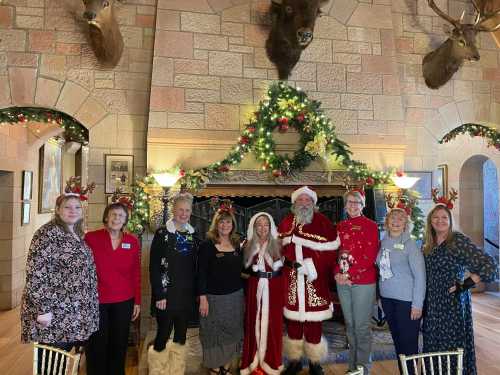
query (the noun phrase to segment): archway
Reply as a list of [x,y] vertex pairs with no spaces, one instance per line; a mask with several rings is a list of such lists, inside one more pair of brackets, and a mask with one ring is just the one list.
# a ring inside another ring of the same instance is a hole
[[[82,147],[75,147],[74,141],[78,142],[77,146],[88,143],[88,129],[78,121],[64,112],[46,108],[30,107],[10,107],[0,109],[0,249],[2,253],[0,268],[0,310],[9,309],[19,305],[25,278],[25,269],[27,250],[34,231],[51,218],[51,213],[38,213],[39,192],[39,149],[49,138],[58,137],[65,142],[61,152],[65,160],[73,160],[73,168],[62,168],[63,177],[80,172],[86,172],[88,147],[77,153],[77,149],[82,150]],[[24,171],[31,172],[30,184],[26,184],[23,179]],[[81,168],[77,169],[74,162],[78,157]]]
[[[460,229],[466,234],[471,237],[472,241],[477,245],[485,248],[488,253],[498,260],[499,256],[498,248],[499,226],[499,190],[497,169],[494,162],[484,155],[474,155],[464,162],[460,171],[459,181],[460,201]],[[486,286],[487,290],[498,290],[497,283]]]

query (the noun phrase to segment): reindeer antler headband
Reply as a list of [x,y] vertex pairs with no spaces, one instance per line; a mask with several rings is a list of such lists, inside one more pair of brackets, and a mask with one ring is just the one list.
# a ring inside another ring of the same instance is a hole
[[412,210],[416,204],[416,200],[404,194],[403,195],[401,191],[397,193],[386,193],[385,198],[386,202],[389,209],[399,209],[404,211],[409,216],[411,216]]
[[95,187],[94,181],[86,186],[81,185],[81,176],[73,176],[68,179],[65,186],[64,193],[59,197],[68,196],[73,196],[78,197],[82,201],[88,200],[88,195],[94,191]]
[[439,191],[438,187],[433,189],[432,190],[432,198],[434,202],[438,205],[442,205],[446,206],[450,210],[454,208],[453,202],[457,199],[458,195],[458,193],[456,189],[452,188],[449,190],[449,198],[446,198],[445,195],[440,196],[438,195]]
[[216,206],[217,210],[216,213],[219,214],[223,213],[227,213],[231,215],[234,215],[234,208],[233,208],[231,200],[227,199],[222,199],[222,200],[217,197],[212,197],[210,202],[211,206],[215,208]]
[[114,203],[119,203],[121,204],[130,210],[132,210],[134,206],[135,202],[130,196],[123,194],[120,188],[118,187],[113,194],[111,200]]

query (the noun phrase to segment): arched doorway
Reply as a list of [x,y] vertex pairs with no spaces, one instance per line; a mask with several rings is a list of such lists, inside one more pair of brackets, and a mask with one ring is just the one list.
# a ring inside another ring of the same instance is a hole
[[[29,107],[12,107],[0,109],[0,249],[1,253],[0,262],[0,309],[5,310],[13,308],[19,305],[25,280],[25,269],[27,250],[35,230],[51,218],[51,213],[39,212],[39,153],[40,149],[51,137],[58,137],[62,143],[62,168],[63,178],[68,174],[87,173],[88,148],[84,147],[84,152],[78,152],[82,147],[77,148],[74,144],[82,145],[88,144],[88,130],[79,122],[69,115],[54,109]],[[25,183],[26,172],[30,175],[29,184]],[[80,169],[76,168],[75,160],[79,160]],[[70,159],[74,163],[71,167]]]
[[[498,261],[499,257],[498,241],[499,235],[499,190],[497,169],[495,163],[484,155],[474,155],[465,161],[460,171],[459,189],[460,199],[460,221],[459,225],[461,230],[470,237],[475,244],[482,247]],[[485,286],[487,290],[498,291],[498,283]]]

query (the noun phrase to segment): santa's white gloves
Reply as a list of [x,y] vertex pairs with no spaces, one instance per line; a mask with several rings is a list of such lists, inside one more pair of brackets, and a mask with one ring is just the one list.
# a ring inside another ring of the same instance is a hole
[[307,258],[301,261],[296,261],[302,266],[297,269],[297,270],[299,274],[307,275],[308,281],[312,282],[317,279],[317,272],[313,261],[312,258]]
[[39,315],[38,314],[36,321],[44,328],[45,328],[49,327],[53,318],[53,314],[51,312],[43,314]]
[[283,262],[280,258],[280,260],[275,261],[272,266],[273,271],[277,271],[281,268],[283,267]]

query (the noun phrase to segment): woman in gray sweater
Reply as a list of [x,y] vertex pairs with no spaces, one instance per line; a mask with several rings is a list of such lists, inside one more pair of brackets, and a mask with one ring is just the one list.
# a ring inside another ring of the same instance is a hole
[[[425,265],[422,252],[417,247],[408,230],[409,219],[406,210],[399,208],[394,208],[388,213],[385,221],[386,235],[382,241],[379,253],[376,261],[380,271],[379,286],[382,306],[388,322],[397,355],[403,354],[410,355],[418,353],[418,340],[426,282]],[[413,368],[409,368],[410,375],[416,373]]]

